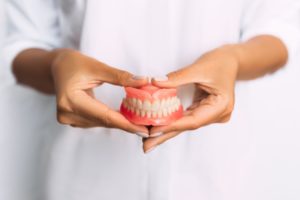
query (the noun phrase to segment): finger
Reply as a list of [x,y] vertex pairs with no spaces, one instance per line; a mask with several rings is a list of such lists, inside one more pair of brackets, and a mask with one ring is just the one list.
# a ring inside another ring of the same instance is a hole
[[176,131],[180,131],[180,132],[188,130],[194,130],[211,123],[217,122],[222,116],[223,118],[223,113],[225,109],[225,107],[222,102],[214,102],[214,97],[209,96],[206,100],[205,100],[199,103],[199,106],[190,111],[190,113],[167,126],[153,127],[150,131],[150,136],[157,133],[163,133]]
[[169,132],[157,137],[149,138],[145,139],[143,142],[143,149],[145,153],[147,153],[159,145],[172,138],[180,134],[182,132],[176,131],[172,132]]
[[89,120],[82,117],[74,114],[72,113],[66,112],[62,112],[64,113],[58,113],[58,114],[57,118],[59,123],[66,125],[69,125],[73,127],[88,128],[90,128],[98,126],[96,122],[94,121]]
[[99,70],[99,74],[101,81],[102,81],[116,85],[118,85],[126,87],[140,87],[145,85],[148,84],[148,77],[144,76],[135,76],[132,74],[126,71],[111,67],[107,66],[106,66],[101,70]]
[[190,130],[194,129],[196,121],[195,117],[192,115],[188,115],[190,116],[185,116],[170,124],[171,125],[163,126],[159,126],[153,127],[150,131],[150,137],[154,136],[158,134],[158,135],[169,132],[177,131],[181,131]]
[[182,85],[186,85],[187,84],[196,82],[196,80],[194,75],[195,73],[191,71],[195,70],[191,67],[187,67],[170,73],[165,77],[152,78],[152,84],[158,87],[167,88],[175,88]]
[[102,103],[92,98],[82,91],[78,91],[78,93],[75,98],[74,96],[76,111],[77,111],[79,115],[81,115],[86,118],[97,122],[100,126],[104,126],[110,128],[117,128],[132,133],[136,133],[140,135],[144,135],[147,136],[148,134],[148,130],[146,127],[142,126],[135,125],[128,121],[123,115],[118,112],[111,109]]

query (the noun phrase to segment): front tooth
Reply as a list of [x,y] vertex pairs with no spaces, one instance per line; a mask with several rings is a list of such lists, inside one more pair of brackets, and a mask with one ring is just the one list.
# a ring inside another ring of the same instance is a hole
[[167,105],[169,108],[172,104],[172,97],[169,97],[167,101]]
[[136,107],[137,101],[137,100],[138,99],[134,98],[133,97],[132,102],[133,107]]
[[151,118],[151,111],[147,111],[147,118]]
[[158,118],[161,118],[162,116],[162,110],[160,110],[156,113],[158,114]]
[[138,116],[140,116],[140,112],[139,109],[135,109],[135,114]]
[[143,105],[143,109],[147,111],[150,110],[151,110],[151,102],[147,100],[145,101],[144,101]]
[[163,117],[167,117],[168,113],[167,109],[163,109]]
[[172,107],[169,107],[168,110],[168,114],[169,116],[172,112]]
[[160,109],[164,109],[166,105],[166,100],[164,98],[162,101],[161,99]]
[[176,102],[176,97],[172,97],[172,101],[171,105],[174,105]]
[[141,100],[139,98],[137,101],[137,106],[140,110],[141,109],[143,108],[143,104]]
[[157,111],[153,111],[152,114],[152,118],[156,118],[157,116]]
[[141,110],[140,115],[142,117],[144,117],[146,114],[147,113],[143,110]]
[[175,104],[173,106],[173,112],[175,112],[176,111],[178,106]]
[[159,108],[160,107],[159,102],[158,100],[155,100],[152,105],[152,111],[157,111]]
[[177,98],[176,97],[175,104],[177,108],[180,104],[180,100]]
[[180,106],[180,104],[176,103],[175,107],[175,111],[178,111]]

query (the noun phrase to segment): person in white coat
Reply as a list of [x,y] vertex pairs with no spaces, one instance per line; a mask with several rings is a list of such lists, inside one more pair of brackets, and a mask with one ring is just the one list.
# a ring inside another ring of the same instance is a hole
[[[299,39],[299,3],[295,0],[231,0],[227,1],[215,0],[178,0],[172,1],[122,0],[29,0],[25,1],[9,0],[6,4],[8,37],[3,48],[7,78],[47,94],[55,94],[57,102],[57,119],[61,124],[72,125],[61,128],[59,137],[49,150],[45,183],[42,199],[55,200],[99,199],[112,200],[122,199],[126,200],[225,199],[243,199],[242,191],[243,179],[237,175],[244,157],[240,155],[229,156],[233,152],[220,153],[225,149],[215,147],[214,142],[223,139],[227,145],[234,145],[235,137],[231,132],[238,133],[245,132],[252,125],[245,113],[236,111],[237,116],[229,122],[227,126],[217,126],[216,123],[228,122],[233,114],[235,94],[235,86],[238,81],[254,79],[274,72],[286,64]],[[179,94],[186,110],[184,117],[167,126],[154,127],[150,129],[130,123],[117,109],[124,95],[122,87],[116,87],[111,85],[139,87],[148,83],[148,77],[152,77],[151,82],[158,87],[179,88]],[[234,148],[234,152],[246,151],[247,145],[243,148]],[[44,126],[42,130],[51,128]]]

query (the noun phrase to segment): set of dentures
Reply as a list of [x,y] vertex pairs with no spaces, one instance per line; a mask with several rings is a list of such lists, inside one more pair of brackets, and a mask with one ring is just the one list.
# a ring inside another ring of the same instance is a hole
[[123,100],[120,109],[121,113],[130,121],[136,124],[143,125],[150,125],[154,126],[161,125],[166,125],[180,118],[183,112],[183,108],[178,97],[174,88],[170,89],[163,88],[159,88],[150,84],[140,88],[125,87],[126,96]]
[[152,102],[148,100],[143,101],[143,100],[135,98],[125,98],[123,99],[123,103],[124,107],[137,116],[151,118],[159,118],[166,117],[179,110],[181,103],[180,105],[180,100],[176,97],[170,97],[165,99],[159,100],[155,100]]

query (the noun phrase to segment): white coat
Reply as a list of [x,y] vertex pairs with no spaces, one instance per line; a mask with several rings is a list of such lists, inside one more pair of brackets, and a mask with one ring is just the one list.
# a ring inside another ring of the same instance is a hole
[[[40,104],[31,105],[34,114],[19,124],[19,132],[23,131],[22,127],[31,122],[31,132],[36,132],[31,140],[39,141],[33,150],[36,156],[33,167],[36,171],[27,176],[28,185],[32,181],[37,182],[21,199],[58,200],[196,200],[238,200],[293,199],[293,189],[285,189],[291,193],[280,193],[281,183],[275,183],[276,178],[271,178],[278,173],[274,171],[267,175],[258,170],[265,166],[258,166],[266,156],[259,158],[259,141],[255,134],[262,135],[266,132],[260,130],[256,116],[261,114],[253,112],[251,105],[256,98],[247,93],[247,86],[238,83],[236,91],[237,97],[235,110],[231,121],[225,125],[213,125],[191,132],[184,133],[158,147],[147,155],[142,152],[142,142],[140,137],[117,130],[98,128],[86,130],[57,125],[55,115],[55,99],[42,100]],[[300,35],[299,26],[299,4],[297,0],[140,0],[9,0],[6,9],[8,16],[8,35],[3,49],[5,57],[5,78],[14,81],[11,71],[11,62],[20,51],[34,47],[48,49],[66,47],[78,49],[85,54],[111,65],[138,75],[161,76],[192,63],[205,52],[225,44],[241,42],[261,34],[275,35],[286,44],[291,56],[297,47]],[[124,94],[123,88],[105,84],[96,90],[97,98],[111,107],[117,109]],[[179,93],[185,107],[191,102],[193,87],[183,87]]]

